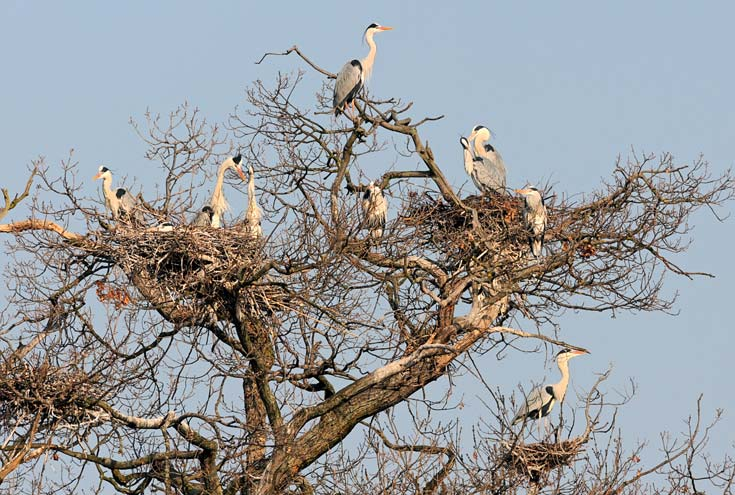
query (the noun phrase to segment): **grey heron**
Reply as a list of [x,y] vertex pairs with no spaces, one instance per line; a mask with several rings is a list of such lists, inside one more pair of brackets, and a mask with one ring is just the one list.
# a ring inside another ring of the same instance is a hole
[[390,27],[386,27],[372,22],[365,31],[364,38],[369,46],[369,51],[366,57],[361,60],[354,59],[346,63],[340,70],[337,75],[333,96],[333,106],[336,117],[350,104],[354,105],[354,99],[369,77],[372,71],[376,53],[376,45],[373,38],[375,33],[393,29]]
[[213,210],[211,206],[205,205],[192,221],[191,225],[195,227],[208,227],[212,226]]
[[587,351],[566,348],[562,350],[557,354],[556,361],[561,374],[561,378],[559,382],[538,387],[531,391],[526,398],[525,402],[517,412],[512,422],[513,426],[514,425],[527,419],[538,419],[547,416],[551,411],[556,402],[562,402],[564,398],[570,378],[568,364],[568,360],[579,355],[588,354]]
[[261,223],[262,213],[260,207],[258,206],[255,194],[254,171],[252,165],[249,165],[248,170],[249,174],[248,185],[248,205],[245,216],[245,221],[247,229],[254,237],[259,238],[262,236],[262,228]]
[[529,233],[529,242],[533,255],[537,258],[541,256],[541,252],[544,240],[544,235],[547,224],[547,213],[543,197],[539,190],[532,186],[527,186],[523,189],[518,189],[514,191],[524,196],[524,221]]
[[505,192],[506,182],[506,168],[501,156],[491,144],[483,144],[490,139],[492,135],[488,128],[482,125],[478,125],[473,128],[467,142],[474,142],[474,171],[473,180],[478,188],[484,193],[496,193],[501,194]]
[[119,188],[113,189],[111,185],[112,179],[112,173],[106,166],[100,166],[97,174],[94,176],[94,180],[103,179],[103,193],[106,205],[111,212],[114,219],[119,220],[127,219],[138,223],[142,223],[142,218],[141,213],[137,207],[135,198],[124,188]]
[[222,216],[229,206],[224,196],[222,191],[225,172],[231,168],[236,171],[243,181],[246,180],[241,164],[242,156],[239,154],[235,156],[227,158],[219,167],[217,175],[217,179],[210,203],[213,212],[211,226],[220,228]]
[[387,202],[380,187],[377,186],[374,181],[371,181],[364,192],[362,201],[363,221],[363,227],[370,230],[370,238],[376,240],[382,237],[386,224],[388,207]]

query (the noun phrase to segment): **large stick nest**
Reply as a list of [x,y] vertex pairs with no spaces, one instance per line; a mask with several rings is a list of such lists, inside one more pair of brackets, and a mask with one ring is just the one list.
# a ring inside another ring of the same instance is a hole
[[529,234],[523,219],[523,200],[509,195],[499,195],[471,196],[462,200],[466,208],[451,204],[427,194],[420,195],[409,195],[404,221],[415,229],[415,234],[423,243],[442,253],[447,260],[474,259],[488,266],[498,267],[516,263],[527,264]]
[[97,253],[109,258],[127,274],[141,290],[146,290],[146,299],[156,304],[163,302],[175,302],[178,311],[185,310],[193,316],[199,312],[212,311],[216,313],[233,311],[236,307],[242,314],[255,318],[265,317],[286,306],[287,298],[282,287],[268,280],[266,276],[268,261],[264,256],[262,240],[254,236],[246,229],[220,229],[180,227],[168,232],[141,230],[121,225],[116,229],[106,233],[99,239]]
[[584,436],[556,443],[549,443],[543,442],[528,444],[518,443],[508,447],[508,451],[505,457],[505,463],[507,467],[516,473],[526,477],[533,482],[537,482],[554,469],[570,465],[581,451],[583,446],[587,440]]
[[70,368],[63,368],[45,363],[32,365],[25,361],[11,359],[0,364],[0,421],[6,425],[31,424],[38,418],[40,428],[61,422],[76,424],[90,417],[90,404],[103,396],[100,387],[82,370]]

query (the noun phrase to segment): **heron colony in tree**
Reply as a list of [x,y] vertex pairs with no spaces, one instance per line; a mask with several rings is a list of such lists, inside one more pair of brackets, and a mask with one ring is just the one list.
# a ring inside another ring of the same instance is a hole
[[258,206],[255,194],[254,171],[252,165],[249,165],[248,170],[249,174],[248,185],[248,206],[245,217],[245,223],[248,230],[253,236],[258,238],[262,236],[262,228],[261,223],[262,213],[260,207]]
[[190,225],[197,227],[208,227],[212,226],[213,213],[213,209],[209,205],[205,205],[192,221]]
[[532,186],[527,186],[526,188],[515,190],[524,197],[524,221],[529,232],[529,242],[533,255],[537,258],[541,256],[541,252],[544,240],[544,235],[547,224],[547,213],[542,195],[538,189]]
[[210,203],[213,212],[211,224],[212,227],[220,227],[222,216],[229,207],[222,191],[225,172],[229,169],[234,169],[244,182],[246,179],[241,164],[242,156],[239,154],[235,156],[227,158],[220,166],[218,170],[216,183]]
[[506,182],[506,169],[502,157],[491,144],[483,144],[491,138],[491,134],[488,128],[484,126],[478,125],[473,128],[469,137],[466,141],[462,143],[463,148],[467,149],[466,144],[473,143],[474,157],[470,167],[468,163],[467,153],[465,151],[465,169],[467,170],[476,186],[483,193],[496,193],[501,194],[505,192]]
[[556,402],[562,402],[564,398],[570,378],[568,364],[568,360],[574,357],[588,353],[587,351],[570,349],[567,348],[560,351],[557,355],[556,359],[557,365],[561,373],[561,378],[559,382],[535,388],[526,398],[525,402],[522,407],[518,410],[512,422],[513,425],[525,421],[527,418],[535,420],[547,416],[551,411]]
[[110,170],[104,166],[100,166],[98,173],[94,176],[94,180],[103,179],[103,194],[105,198],[106,207],[111,211],[113,219],[118,220],[130,220],[136,223],[142,223],[143,219],[141,213],[137,207],[135,198],[124,188],[113,189],[111,185],[112,179],[112,174]]
[[376,45],[373,38],[375,33],[392,29],[391,27],[387,27],[372,23],[367,28],[364,35],[365,40],[369,46],[369,51],[366,57],[361,60],[354,59],[346,63],[341,69],[337,75],[333,96],[333,106],[336,117],[350,105],[354,108],[354,100],[357,94],[369,78],[372,71],[376,53]]
[[363,221],[363,227],[369,230],[370,238],[376,240],[382,237],[386,224],[388,207],[387,202],[380,187],[376,185],[374,181],[371,181],[364,192],[362,201]]

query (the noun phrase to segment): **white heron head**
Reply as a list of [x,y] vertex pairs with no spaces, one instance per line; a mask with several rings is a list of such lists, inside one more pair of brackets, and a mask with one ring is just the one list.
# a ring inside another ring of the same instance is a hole
[[477,140],[478,138],[482,142],[486,141],[492,138],[492,134],[490,130],[486,127],[481,125],[476,125],[472,130],[468,139],[471,141],[474,139]]
[[468,139],[464,137],[460,137],[460,143],[464,150],[469,150],[470,147]]
[[102,178],[104,179],[109,178],[111,179],[112,175],[110,170],[106,167],[101,165],[98,170],[98,173],[94,176],[93,180],[96,180]]
[[392,27],[382,26],[376,23],[371,23],[366,29],[364,34],[364,38],[368,40],[368,37],[372,37],[375,33],[385,31],[392,30]]
[[589,354],[589,351],[584,350],[576,349],[565,348],[558,352],[556,359],[558,363],[565,362],[574,357],[581,356],[579,355]]
[[234,169],[243,181],[246,181],[247,179],[243,170],[242,169],[242,157],[241,153],[229,158],[222,164],[226,168],[230,168]]

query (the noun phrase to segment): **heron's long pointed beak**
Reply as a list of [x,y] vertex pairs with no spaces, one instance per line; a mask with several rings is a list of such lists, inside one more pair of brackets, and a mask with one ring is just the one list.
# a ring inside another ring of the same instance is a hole
[[101,178],[102,174],[101,172],[97,173],[93,178],[93,180],[97,180],[97,179]]
[[586,350],[578,349],[573,350],[573,352],[576,355],[590,354],[590,352]]
[[240,166],[239,165],[236,169],[237,172],[243,181],[247,181],[247,178],[245,174]]
[[530,191],[527,189],[515,189],[514,191],[519,194],[528,194]]
[[394,30],[393,29],[393,27],[381,26],[379,29],[382,31]]

